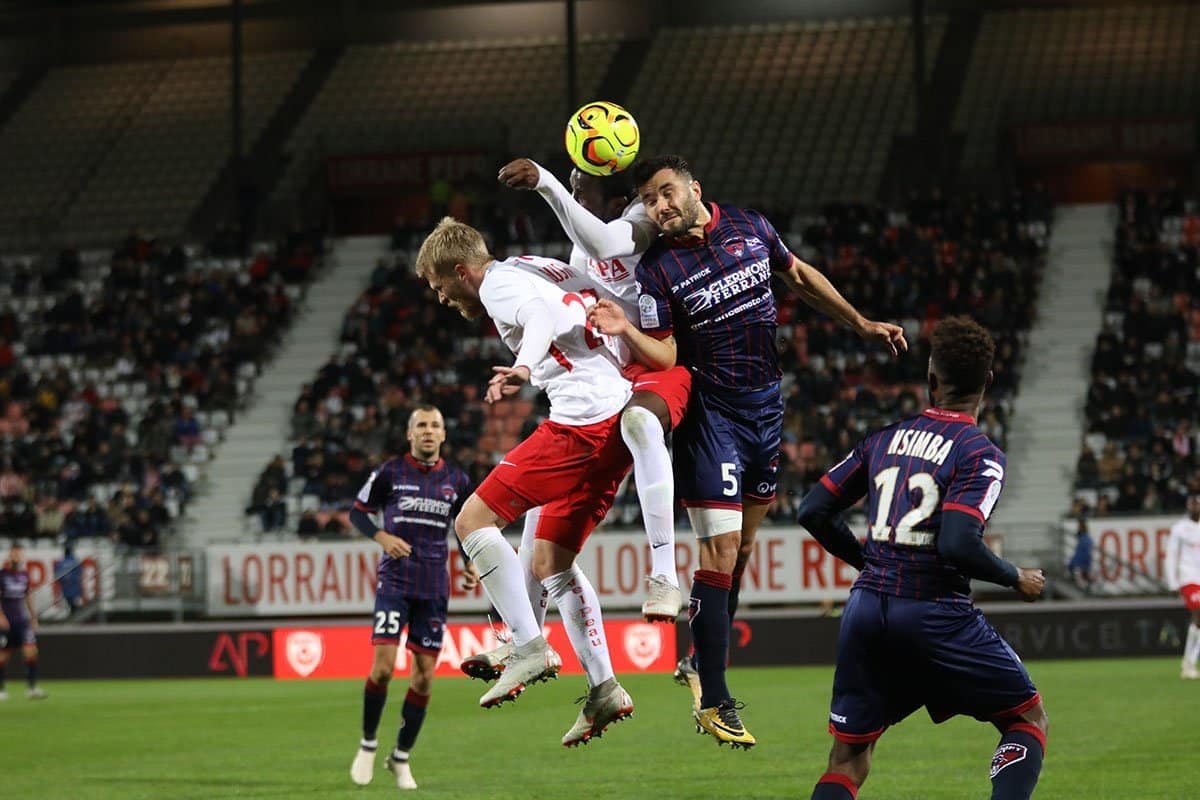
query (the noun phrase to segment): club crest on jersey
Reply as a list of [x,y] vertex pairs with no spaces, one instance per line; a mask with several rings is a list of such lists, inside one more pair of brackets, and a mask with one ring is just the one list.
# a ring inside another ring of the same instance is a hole
[[443,497],[446,501],[453,502],[457,496],[456,492],[453,486],[449,485],[443,485],[441,488],[441,492]]
[[722,246],[727,252],[735,257],[740,258],[745,251],[745,242],[740,239],[726,240]]
[[631,625],[625,630],[624,643],[626,653],[636,667],[643,670],[652,665],[662,652],[662,635],[658,627],[652,625],[639,623]]
[[313,673],[320,664],[323,658],[323,640],[320,634],[309,631],[293,631],[288,634],[285,645],[285,652],[288,663],[294,671],[302,677],[306,677]]
[[1000,771],[1013,764],[1024,760],[1027,756],[1027,747],[1017,743],[1005,742],[1000,745],[993,756],[989,778],[994,779]]

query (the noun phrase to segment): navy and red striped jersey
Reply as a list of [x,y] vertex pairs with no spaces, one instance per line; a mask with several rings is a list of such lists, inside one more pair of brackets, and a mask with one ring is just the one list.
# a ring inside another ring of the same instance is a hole
[[639,290],[639,328],[658,339],[674,333],[681,364],[690,367],[701,381],[713,387],[739,390],[764,388],[778,382],[781,374],[776,347],[777,311],[771,287],[771,273],[789,269],[792,255],[772,225],[759,212],[710,203],[711,221],[706,225],[704,240],[659,238],[643,255],[636,271]]
[[970,415],[933,408],[868,435],[844,460],[830,469],[820,481],[828,490],[851,503],[866,494],[868,530],[863,549],[866,564],[854,586],[886,594],[917,599],[969,600],[969,580],[937,553],[937,536],[945,511],[962,511],[986,523],[1002,491],[1006,464],[1005,454],[979,429]]
[[26,621],[28,617],[28,611],[26,601],[30,586],[29,572],[25,569],[15,570],[6,566],[0,569],[0,608],[10,623],[20,623]]
[[462,469],[441,459],[432,465],[424,464],[407,453],[404,457],[390,459],[372,473],[358,493],[355,507],[367,513],[382,512],[384,530],[405,540],[413,548],[410,556],[396,560],[384,553],[378,565],[377,594],[393,594],[417,598],[449,597],[448,549],[447,537],[453,535],[451,525],[456,514],[472,491],[470,479]]

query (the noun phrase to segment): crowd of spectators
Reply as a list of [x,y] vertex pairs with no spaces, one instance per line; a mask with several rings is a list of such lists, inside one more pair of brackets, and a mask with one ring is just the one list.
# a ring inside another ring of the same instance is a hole
[[112,253],[83,254],[69,248],[44,265],[33,258],[0,258],[0,530],[18,539],[54,538],[65,543],[102,537],[136,548],[159,548],[193,492],[211,448],[236,415],[255,372],[289,322],[307,274],[321,253],[321,238],[310,233],[292,235],[261,251],[266,270],[246,269],[239,260],[217,259],[132,232]]
[[[830,275],[836,285],[868,316],[902,322],[914,351],[897,360],[816,315],[780,289],[780,349],[787,406],[779,497],[769,513],[776,520],[789,520],[806,489],[866,431],[924,407],[929,331],[943,315],[967,313],[986,325],[997,339],[996,377],[979,424],[1003,447],[1029,325],[1033,321],[1052,208],[1044,191],[1016,192],[1000,200],[973,195],[946,199],[938,193],[914,194],[902,210],[860,205],[830,205],[789,244]],[[344,316],[340,348],[302,390],[292,411],[290,456],[277,455],[259,477],[247,510],[267,530],[314,536],[351,534],[344,518],[359,486],[380,459],[405,449],[404,431],[409,409],[421,401],[436,404],[446,416],[448,436],[445,452],[480,481],[506,450],[530,432],[545,414],[544,400],[532,393],[520,400],[485,408],[479,400],[491,365],[512,360],[485,320],[482,327],[439,305],[409,266],[410,248],[420,243],[415,231],[397,229],[393,260],[379,263],[365,291]],[[611,522],[639,524],[640,514],[631,480],[620,495]],[[511,242],[492,248],[500,254],[521,251]]]
[[1087,431],[1076,469],[1076,492],[1097,514],[1174,512],[1184,509],[1187,494],[1200,491],[1200,311],[1200,207],[1172,185],[1160,192],[1128,191],[1119,196],[1112,276],[1106,299],[1104,325],[1097,339],[1085,408]]

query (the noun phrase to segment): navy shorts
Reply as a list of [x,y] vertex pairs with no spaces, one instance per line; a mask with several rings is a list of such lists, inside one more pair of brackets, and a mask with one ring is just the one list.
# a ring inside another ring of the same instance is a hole
[[442,646],[448,607],[448,597],[428,598],[416,598],[399,595],[376,594],[376,598],[371,643],[375,645],[384,644],[399,644],[402,632],[407,625],[408,631],[406,648],[414,652],[435,655],[439,653]]
[[4,640],[3,649],[12,650],[22,646],[31,645],[36,645],[36,631],[25,622],[10,620],[10,628],[6,631],[0,630],[0,637]]
[[830,732],[842,742],[859,743],[876,740],[884,730],[923,706],[936,723],[962,713],[986,721],[1000,720],[1025,712],[1039,701],[1038,693],[1020,659],[973,604],[899,598],[862,589],[852,590],[841,620],[830,717]]
[[685,507],[741,509],[743,497],[766,501],[773,499],[776,491],[783,419],[783,402],[779,386],[737,394],[695,384],[686,416],[674,434],[674,462],[677,495]]

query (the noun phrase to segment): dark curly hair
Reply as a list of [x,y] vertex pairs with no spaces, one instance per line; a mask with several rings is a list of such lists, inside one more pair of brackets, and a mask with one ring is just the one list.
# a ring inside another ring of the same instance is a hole
[[985,388],[994,357],[995,345],[988,331],[972,319],[962,316],[944,318],[934,328],[931,338],[931,358],[935,373],[945,386],[946,391],[955,395],[973,395],[981,392]]
[[635,163],[630,172],[635,190],[639,190],[645,184],[651,180],[656,173],[663,169],[671,169],[687,181],[691,181],[693,177],[690,166],[682,156],[667,154],[641,160]]

